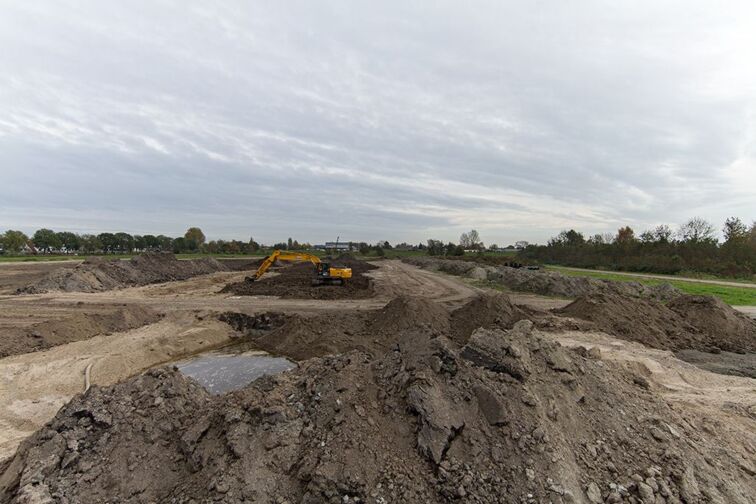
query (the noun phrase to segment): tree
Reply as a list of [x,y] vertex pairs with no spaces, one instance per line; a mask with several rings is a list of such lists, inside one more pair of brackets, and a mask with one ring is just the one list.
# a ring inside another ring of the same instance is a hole
[[146,241],[144,237],[139,235],[134,235],[133,238],[133,243],[134,249],[138,251],[142,251],[146,249]]
[[615,242],[619,244],[628,244],[636,241],[635,235],[633,230],[630,226],[626,226],[619,229],[615,238]]
[[672,229],[666,224],[663,224],[656,227],[653,232],[654,236],[656,242],[661,243],[669,243],[673,235]]
[[35,232],[32,238],[33,243],[37,249],[49,252],[54,249],[59,249],[62,244],[56,233],[50,229],[42,228]]
[[200,228],[196,227],[190,227],[186,232],[184,236],[185,244],[186,249],[194,251],[198,250],[205,242],[206,238],[204,234]]
[[291,249],[293,246],[293,241],[291,237],[289,237],[287,241],[286,249]]
[[462,233],[460,237],[459,244],[463,249],[471,250],[480,248],[482,245],[479,234],[474,228],[468,232]]
[[723,229],[723,234],[725,239],[725,243],[730,244],[743,243],[747,241],[749,235],[749,231],[745,224],[737,217],[730,217],[725,222]]
[[694,217],[680,227],[678,234],[683,242],[691,243],[716,242],[715,233],[715,229],[713,225],[701,217]]
[[97,236],[90,234],[85,234],[80,237],[80,247],[84,252],[89,253],[93,253],[98,251],[103,248],[103,244]]
[[524,249],[528,247],[529,243],[529,242],[524,240],[520,240],[520,241],[515,242],[514,246],[518,249]]
[[156,236],[148,234],[143,236],[144,244],[146,249],[152,250],[156,250],[160,248],[160,240]]
[[188,250],[187,240],[183,237],[178,237],[173,240],[172,249],[175,254],[182,253]]
[[97,235],[98,242],[99,241],[104,252],[108,253],[112,253],[116,251],[118,247],[118,242],[113,233],[101,233]]
[[114,234],[114,242],[117,249],[122,252],[131,252],[134,247],[134,241],[133,237],[129,234],[124,232],[119,232]]
[[58,240],[66,250],[67,252],[74,251],[78,251],[80,247],[80,241],[79,236],[71,232],[65,231],[56,233]]
[[171,251],[173,248],[173,238],[166,236],[161,234],[156,237],[159,243],[160,250],[165,251]]
[[444,247],[443,243],[439,240],[431,239],[427,239],[427,251],[428,255],[435,256],[442,255],[444,252]]
[[3,248],[8,252],[17,253],[22,250],[24,246],[28,243],[29,239],[23,232],[16,230],[7,230],[2,237]]
[[260,249],[260,245],[252,238],[254,237],[250,237],[248,245],[248,250],[252,252],[256,252]]

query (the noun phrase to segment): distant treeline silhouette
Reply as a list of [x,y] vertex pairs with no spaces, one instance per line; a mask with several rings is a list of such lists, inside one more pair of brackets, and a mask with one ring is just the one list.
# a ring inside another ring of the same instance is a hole
[[637,235],[631,227],[620,228],[615,235],[595,235],[587,238],[581,233],[574,230],[563,231],[544,245],[530,245],[519,253],[519,257],[544,263],[587,268],[598,268],[628,271],[672,274],[687,271],[735,277],[751,277],[756,271],[756,222],[747,227],[738,217],[728,218],[723,227],[724,241],[720,243],[716,237],[715,227],[704,219],[696,217],[683,224],[676,232],[665,224]]

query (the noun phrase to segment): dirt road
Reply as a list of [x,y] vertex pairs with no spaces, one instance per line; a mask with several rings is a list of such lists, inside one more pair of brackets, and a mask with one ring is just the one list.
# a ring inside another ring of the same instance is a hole
[[752,288],[756,289],[756,283],[736,282],[723,280],[701,279],[668,275],[637,273],[614,271],[606,271],[560,266],[557,270],[564,270],[584,272],[601,273],[609,273],[613,275],[654,279],[681,281],[735,287]]

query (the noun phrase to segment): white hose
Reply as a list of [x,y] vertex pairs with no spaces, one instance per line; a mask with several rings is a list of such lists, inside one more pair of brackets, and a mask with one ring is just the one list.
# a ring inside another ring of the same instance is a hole
[[85,392],[89,390],[91,384],[90,381],[90,375],[91,369],[93,365],[91,362],[90,364],[88,364],[85,370]]

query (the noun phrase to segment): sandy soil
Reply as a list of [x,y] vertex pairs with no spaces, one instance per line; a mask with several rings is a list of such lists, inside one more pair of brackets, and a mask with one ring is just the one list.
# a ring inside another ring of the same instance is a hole
[[77,260],[71,261],[56,261],[14,262],[6,262],[0,263],[0,294],[9,294],[14,292],[18,289],[40,280],[46,276],[50,272],[60,269],[72,269],[82,261]]

